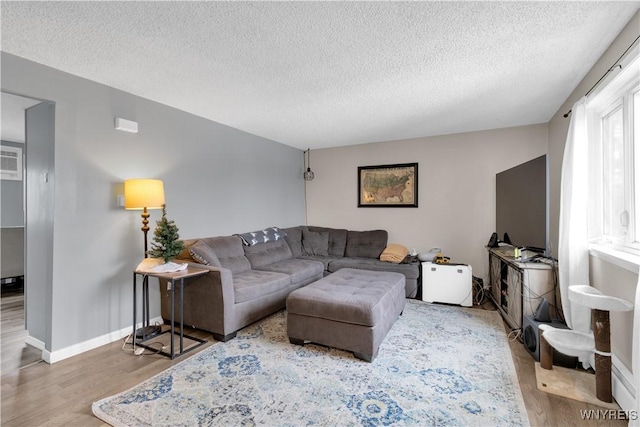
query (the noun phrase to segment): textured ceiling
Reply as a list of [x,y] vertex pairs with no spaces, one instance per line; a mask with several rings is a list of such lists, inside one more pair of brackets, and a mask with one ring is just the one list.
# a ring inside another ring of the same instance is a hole
[[101,83],[249,132],[302,149],[376,142],[547,122],[639,8],[638,2],[263,2],[2,2],[2,50]]

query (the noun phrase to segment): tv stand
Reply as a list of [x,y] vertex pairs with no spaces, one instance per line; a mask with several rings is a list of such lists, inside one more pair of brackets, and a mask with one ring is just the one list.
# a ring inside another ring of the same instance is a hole
[[523,249],[527,250],[541,254],[544,254],[546,249],[537,247],[531,246],[525,246]]
[[501,246],[496,248],[487,248],[489,253],[489,271],[490,297],[509,326],[514,330],[522,328],[523,316],[532,315],[545,296],[553,310],[558,299],[554,298],[555,289],[555,267],[547,263],[541,262],[521,262],[514,257],[514,246]]

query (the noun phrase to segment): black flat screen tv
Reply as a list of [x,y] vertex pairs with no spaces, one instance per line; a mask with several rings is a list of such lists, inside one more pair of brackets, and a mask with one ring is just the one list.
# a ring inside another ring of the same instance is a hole
[[546,252],[548,231],[547,216],[547,159],[544,155],[497,174],[496,175],[496,230],[499,241],[504,241],[504,233],[508,234],[509,239],[514,246],[522,247],[539,252]]

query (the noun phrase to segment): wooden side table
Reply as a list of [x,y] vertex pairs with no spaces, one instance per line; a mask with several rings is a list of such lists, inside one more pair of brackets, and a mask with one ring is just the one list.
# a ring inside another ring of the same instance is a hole
[[[183,334],[183,309],[185,279],[206,275],[208,270],[189,266],[186,270],[169,273],[156,273],[134,270],[133,275],[133,347],[138,346],[152,350],[172,359],[178,357],[187,352],[199,347],[208,341]],[[141,276],[143,280],[143,331],[148,325],[148,307],[144,307],[145,301],[148,301],[148,278],[153,277],[166,280],[171,288],[171,315],[170,330],[148,338],[144,337],[138,342],[136,342],[137,304],[137,296],[136,285],[138,276]],[[147,344],[149,341],[159,339],[160,335],[169,334],[170,348],[170,352],[168,353],[153,347]],[[179,333],[175,329],[175,297],[176,287],[179,287],[180,323]],[[187,338],[197,343],[184,350],[184,338]],[[174,336],[179,335],[179,352],[175,353],[174,342]]]

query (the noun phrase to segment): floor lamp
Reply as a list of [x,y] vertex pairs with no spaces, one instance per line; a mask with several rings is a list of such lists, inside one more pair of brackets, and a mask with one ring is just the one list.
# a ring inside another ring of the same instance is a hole
[[[147,234],[149,230],[148,219],[150,215],[148,209],[162,209],[165,203],[163,184],[162,180],[152,179],[129,179],[124,182],[124,189],[125,209],[130,210],[142,210],[142,230],[144,237],[144,258],[147,258],[148,246],[148,241]],[[146,320],[144,327],[135,331],[137,337],[145,338],[156,334],[160,332],[160,326],[151,326],[149,320],[149,305],[148,276],[144,277],[143,287],[145,291],[146,298],[143,304],[143,319]]]

